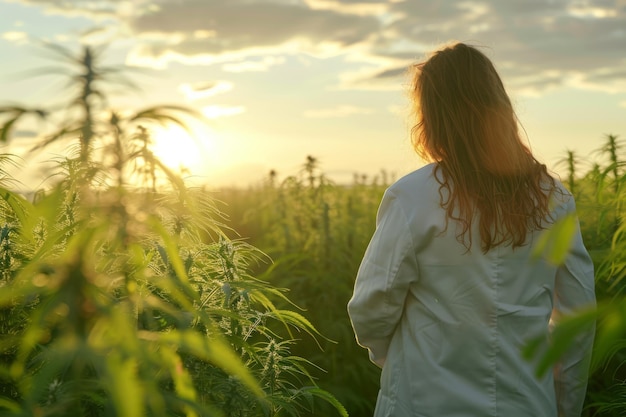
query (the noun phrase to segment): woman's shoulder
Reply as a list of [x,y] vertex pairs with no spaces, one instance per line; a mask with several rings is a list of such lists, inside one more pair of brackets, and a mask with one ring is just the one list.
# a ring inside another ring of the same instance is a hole
[[432,208],[439,205],[441,184],[437,180],[435,176],[437,175],[436,164],[432,163],[424,166],[414,171],[407,174],[399,179],[386,190],[386,198],[390,200],[396,200],[410,211],[420,208]]
[[389,187],[389,190],[393,192],[400,193],[407,191],[413,193],[424,187],[430,187],[434,184],[438,184],[435,177],[436,173],[436,163],[430,163],[405,175],[399,179]]

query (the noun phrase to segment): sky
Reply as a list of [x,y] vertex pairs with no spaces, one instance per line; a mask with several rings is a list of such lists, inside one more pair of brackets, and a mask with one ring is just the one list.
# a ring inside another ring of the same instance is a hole
[[[184,164],[193,180],[216,186],[243,186],[260,182],[272,169],[282,177],[299,172],[309,155],[317,159],[322,170],[336,182],[349,182],[355,173],[371,178],[384,170],[397,178],[424,165],[411,149],[407,68],[446,42],[461,41],[477,46],[492,59],[502,77],[536,157],[558,173],[565,172],[559,163],[569,149],[580,157],[582,166],[590,164],[609,133],[626,137],[626,0],[487,0],[483,1],[399,0],[0,0],[0,105],[9,103],[33,106],[53,105],[62,99],[65,82],[53,76],[30,78],[27,71],[50,64],[50,54],[43,43],[53,43],[78,52],[81,44],[106,45],[102,57],[107,64],[139,68],[131,77],[141,90],[115,89],[115,107],[140,108],[158,104],[184,105],[203,113],[209,121],[192,140],[174,129],[156,134],[156,152],[172,167]],[[24,152],[36,127],[22,126],[0,152],[13,152],[25,159],[23,171],[46,169],[41,161],[56,156],[60,149],[44,150],[35,155]]]

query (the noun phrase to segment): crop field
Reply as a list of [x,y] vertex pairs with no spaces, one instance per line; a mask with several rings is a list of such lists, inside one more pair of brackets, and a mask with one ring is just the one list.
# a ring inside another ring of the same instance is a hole
[[[377,394],[379,371],[355,342],[346,309],[359,263],[375,227],[376,210],[385,188],[396,178],[385,171],[374,177],[355,174],[351,184],[333,184],[313,155],[302,161],[301,169],[282,179],[273,172],[249,187],[214,190],[190,185],[159,160],[151,150],[151,128],[167,125],[184,125],[194,112],[176,106],[154,106],[124,115],[109,109],[100,85],[109,77],[86,48],[75,60],[74,87],[66,102],[71,115],[43,134],[38,149],[62,140],[69,145],[70,155],[53,160],[50,185],[25,196],[13,190],[21,178],[8,175],[14,165],[23,164],[23,155],[0,154],[0,414],[20,416],[222,416],[226,417],[285,416],[371,416]],[[624,300],[626,265],[626,227],[623,221],[626,196],[626,156],[618,135],[608,135],[591,162],[564,149],[565,184],[576,198],[583,238],[596,266],[598,310],[581,312],[557,325],[552,344],[541,349],[531,340],[525,355],[539,355],[545,371],[568,346],[575,346],[576,329],[596,319],[598,330],[584,416],[626,416],[626,308]],[[41,109],[0,105],[0,141],[9,142],[16,127],[30,118],[47,119],[50,113]],[[545,237],[544,254],[558,263],[567,251],[570,231],[566,224]]]

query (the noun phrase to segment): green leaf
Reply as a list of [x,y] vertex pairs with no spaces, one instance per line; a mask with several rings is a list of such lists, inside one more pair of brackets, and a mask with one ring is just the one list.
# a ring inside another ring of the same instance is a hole
[[547,259],[551,264],[559,265],[563,263],[571,247],[573,239],[575,235],[577,227],[577,218],[575,213],[570,213],[553,224],[553,227],[542,232],[533,250],[533,256],[538,258],[542,257]]
[[167,259],[177,275],[179,279],[188,284],[189,280],[185,269],[184,263],[180,257],[176,243],[169,232],[165,228],[161,221],[156,218],[153,218],[150,225],[153,229],[161,238],[163,242],[165,251],[167,255]]
[[[294,326],[298,329],[304,330],[307,333],[312,337],[321,349],[321,347],[317,341],[315,336],[319,336],[323,337],[327,340],[332,342],[332,340],[328,339],[321,335],[317,329],[313,325],[310,321],[300,314],[296,312],[288,310],[274,310],[272,312],[275,318],[281,321],[287,328],[289,330],[287,324],[290,324]],[[292,338],[291,332],[289,332]]]
[[[184,367],[180,357],[173,349],[167,348],[162,346],[160,353],[166,363],[170,369],[170,374],[174,383],[176,395],[181,399],[193,402],[196,400],[197,396],[193,381],[188,371]],[[191,408],[187,408],[186,413],[186,417],[197,417],[197,415]]]
[[108,375],[110,380],[107,385],[110,391],[111,399],[116,410],[116,415],[120,417],[144,417],[144,396],[141,382],[137,377],[137,358],[131,357],[123,361],[119,352],[111,351],[106,358]]
[[606,304],[602,304],[598,311],[598,322],[594,350],[594,356],[592,364],[593,369],[599,368],[602,364],[610,359],[623,346],[626,339],[626,307],[622,299],[618,297],[614,302]]
[[172,331],[167,333],[140,332],[140,336],[146,339],[157,340],[163,343],[170,343],[199,358],[207,361],[217,366],[230,375],[235,376],[256,395],[260,398],[264,397],[264,393],[253,376],[228,344],[215,334],[209,338],[194,331]]
[[318,387],[304,387],[300,390],[306,393],[311,394],[316,397],[322,399],[332,405],[338,412],[341,417],[349,417],[348,413],[344,406],[329,392],[322,389]]
[[593,308],[578,312],[574,315],[563,318],[554,328],[549,341],[546,334],[539,336],[529,341],[522,352],[523,356],[528,359],[538,358],[536,372],[539,377],[543,376],[556,363],[576,344],[577,339],[580,334],[587,331],[593,327],[597,319],[598,313],[597,309]]
[[11,208],[13,212],[16,216],[22,225],[26,223],[34,209],[32,204],[18,194],[3,188],[0,188],[0,193],[2,197],[7,203]]
[[4,409],[10,411],[10,412],[19,413],[21,409],[18,403],[12,400],[5,397],[0,397],[0,410]]

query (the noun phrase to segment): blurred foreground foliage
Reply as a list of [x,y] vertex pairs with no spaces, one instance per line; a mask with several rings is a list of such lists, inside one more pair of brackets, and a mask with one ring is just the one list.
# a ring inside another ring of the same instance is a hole
[[14,191],[17,180],[7,174],[11,165],[19,164],[19,158],[6,154],[0,156],[0,408],[2,415],[29,416],[298,416],[305,412],[316,414],[320,403],[330,405],[331,415],[348,415],[332,394],[318,387],[309,373],[316,365],[291,351],[297,346],[293,331],[308,334],[311,340],[324,339],[287,299],[283,290],[269,284],[267,275],[252,276],[251,269],[268,261],[265,254],[243,241],[226,237],[222,216],[208,191],[187,187],[178,175],[170,171],[150,150],[152,130],[172,124],[186,127],[194,112],[177,106],[157,106],[131,113],[109,110],[105,87],[110,80],[128,84],[117,68],[100,67],[99,51],[86,47],[77,56],[60,47],[51,47],[68,66],[56,71],[70,76],[69,92],[60,117],[51,111],[14,106],[0,107],[0,139],[7,142],[18,124],[30,116],[49,122],[50,132],[42,132],[37,150],[59,140],[70,143],[69,154],[54,161],[48,187],[26,198]]

